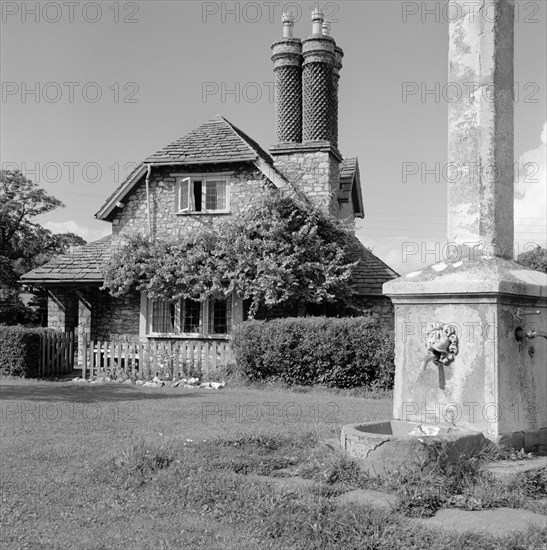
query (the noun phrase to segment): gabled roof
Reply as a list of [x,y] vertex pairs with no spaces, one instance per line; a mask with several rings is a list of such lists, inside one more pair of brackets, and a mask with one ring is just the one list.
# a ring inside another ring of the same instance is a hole
[[272,163],[272,159],[260,146],[226,119],[220,115],[215,119],[208,121],[186,135],[166,146],[147,158],[144,163],[173,165],[186,164],[200,164],[234,162],[253,161],[260,157]]
[[21,276],[20,281],[28,283],[102,283],[104,279],[103,275],[100,269],[101,264],[108,259],[111,253],[111,235],[88,244],[81,247],[75,248],[73,252],[58,257],[35,269]]
[[115,205],[120,200],[120,194],[124,189],[131,188],[147,173],[147,166],[141,163],[135,167],[106,200],[102,207],[95,215],[96,218],[103,219],[101,215],[104,210],[111,204]]
[[340,181],[338,199],[341,203],[353,202],[355,217],[364,218],[364,209],[360,179],[359,165],[357,157],[349,157],[342,160],[340,164]]
[[382,284],[400,276],[386,264],[365,247],[357,237],[352,237],[352,241],[350,249],[350,260],[359,262],[353,271],[352,278],[357,283],[360,295],[382,295]]
[[107,220],[118,202],[122,202],[127,194],[140,182],[148,170],[148,166],[195,165],[241,162],[251,162],[277,187],[287,186],[287,181],[274,166],[272,157],[246,134],[219,114],[217,118],[209,121],[150,156],[135,168],[109,197],[101,208],[94,216],[98,219]]

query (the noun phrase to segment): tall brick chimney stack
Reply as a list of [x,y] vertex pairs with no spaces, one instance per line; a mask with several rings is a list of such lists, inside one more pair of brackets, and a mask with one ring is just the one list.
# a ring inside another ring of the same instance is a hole
[[337,119],[337,80],[334,76],[336,65],[338,73],[341,66],[341,55],[335,51],[336,43],[330,35],[330,24],[324,21],[323,13],[315,8],[312,13],[312,34],[303,41],[303,72],[302,76],[303,88],[303,142],[320,141],[329,141],[332,145],[337,146],[337,128],[335,128]]
[[312,13],[312,34],[303,41],[293,38],[294,19],[287,14],[283,14],[283,38],[272,45],[276,87],[276,133],[278,143],[269,149],[276,166],[287,179],[295,183],[315,201],[325,211],[335,216],[340,214],[338,195],[340,183],[339,167],[342,157],[338,149],[338,84],[343,52],[330,35],[330,24],[319,9],[314,9]]
[[332,129],[332,142],[337,148],[338,144],[338,107],[339,103],[338,98],[340,71],[342,67],[343,50],[339,46],[335,45],[335,59],[332,72],[333,80],[333,109],[331,117]]
[[302,44],[300,39],[293,37],[294,17],[291,13],[283,13],[283,38],[272,45],[275,79],[276,136],[279,143],[300,143],[302,139]]

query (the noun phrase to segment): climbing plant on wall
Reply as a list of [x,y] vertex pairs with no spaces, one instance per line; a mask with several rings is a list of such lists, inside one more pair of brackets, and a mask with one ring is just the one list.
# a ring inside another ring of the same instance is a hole
[[171,301],[181,298],[204,299],[226,296],[235,290],[241,298],[249,300],[251,317],[262,306],[275,306],[292,303],[301,304],[348,303],[354,291],[351,281],[351,273],[355,264],[348,258],[352,236],[340,222],[327,216],[307,200],[292,193],[275,189],[265,192],[262,199],[221,225],[189,231],[177,238],[151,240],[142,236],[133,236],[115,253],[104,267],[105,280],[104,285],[115,296],[120,296],[134,289],[147,292],[150,298]]

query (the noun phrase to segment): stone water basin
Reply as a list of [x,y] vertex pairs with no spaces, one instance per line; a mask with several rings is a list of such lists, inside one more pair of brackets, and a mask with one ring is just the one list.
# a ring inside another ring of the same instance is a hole
[[399,419],[357,424],[343,425],[341,432],[341,448],[358,461],[365,470],[372,474],[387,473],[405,469],[409,470],[418,469],[437,456],[438,451],[446,453],[448,460],[456,462],[464,455],[469,455],[488,445],[488,441],[482,433],[450,425],[400,421]]

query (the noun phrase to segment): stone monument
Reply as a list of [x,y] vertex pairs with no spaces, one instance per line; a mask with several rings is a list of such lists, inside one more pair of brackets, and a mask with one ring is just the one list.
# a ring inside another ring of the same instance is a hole
[[[473,83],[473,93],[449,105],[448,166],[459,171],[459,177],[448,184],[448,217],[447,230],[450,254],[448,259],[384,284],[383,291],[393,301],[395,312],[395,354],[396,370],[393,413],[394,421],[373,425],[349,425],[342,430],[342,447],[362,458],[374,455],[374,440],[408,439],[410,433],[426,435],[453,434],[457,431],[482,434],[494,442],[531,451],[547,451],[547,276],[513,262],[513,211],[514,101],[513,97],[514,37],[514,0],[452,0],[453,12],[460,15],[450,22],[449,81],[463,90]],[[355,451],[361,442],[365,447],[364,452]]]

